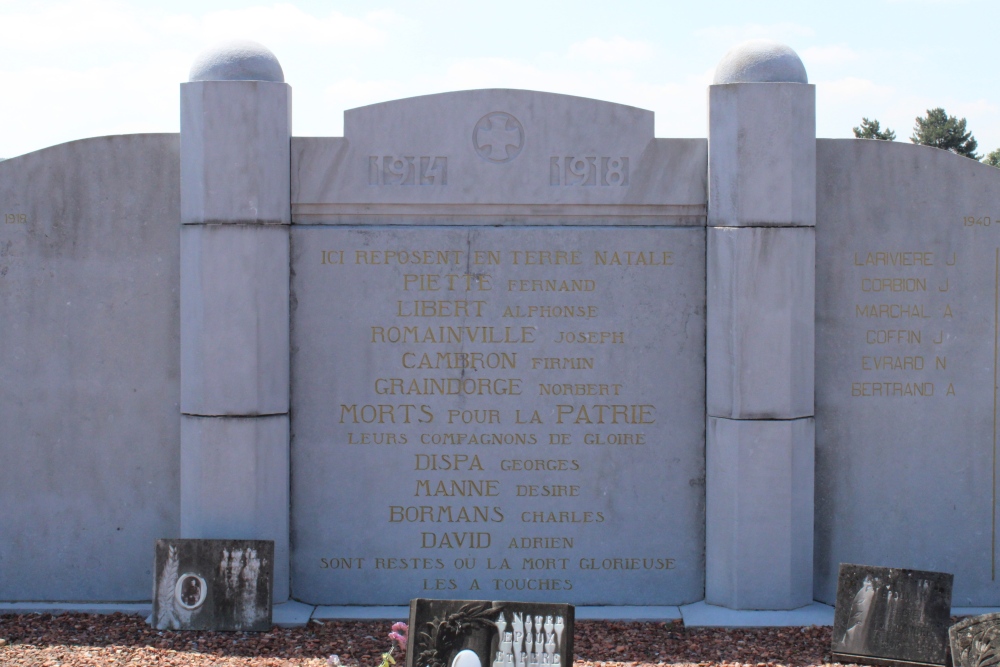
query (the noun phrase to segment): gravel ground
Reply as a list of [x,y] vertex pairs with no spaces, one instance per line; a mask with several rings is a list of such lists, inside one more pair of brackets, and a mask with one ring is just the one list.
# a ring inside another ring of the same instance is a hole
[[[388,649],[390,622],[310,622],[307,627],[288,629],[273,628],[269,633],[234,633],[153,631],[141,617],[126,615],[47,614],[0,615],[0,664],[4,667],[67,667],[135,665],[164,667],[181,666],[326,667],[328,655],[337,654],[346,667],[378,667],[381,652]],[[575,667],[638,667],[670,665],[776,665],[801,666],[830,664],[831,629],[827,627],[728,629],[686,629],[681,622],[638,623],[578,621],[574,634]],[[405,658],[397,654],[400,667],[405,664]]]

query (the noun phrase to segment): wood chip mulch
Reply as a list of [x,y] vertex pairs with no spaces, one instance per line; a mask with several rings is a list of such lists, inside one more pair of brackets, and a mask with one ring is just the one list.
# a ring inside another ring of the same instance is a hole
[[[189,631],[158,631],[147,626],[141,617],[122,614],[96,615],[69,613],[56,616],[48,614],[0,615],[0,664],[4,667],[99,667],[123,665],[169,667],[239,666],[268,667],[327,667],[328,656],[336,653],[346,667],[377,667],[389,644],[390,622],[311,621],[306,627],[288,629],[274,628],[268,633],[232,633]],[[689,629],[677,622],[631,622],[577,621],[574,638],[575,667],[635,667],[743,665],[800,667],[830,664],[831,629],[827,627],[728,629]],[[405,666],[405,657],[397,653],[398,667]]]

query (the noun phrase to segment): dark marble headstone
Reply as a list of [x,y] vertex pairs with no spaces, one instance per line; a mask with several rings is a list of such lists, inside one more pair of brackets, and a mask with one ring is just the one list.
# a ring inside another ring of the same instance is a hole
[[951,626],[949,633],[953,667],[994,667],[1000,663],[1000,613],[991,613],[967,618]]
[[486,601],[413,599],[410,604],[407,656],[407,667],[573,667],[574,606],[567,604]]
[[153,598],[153,625],[158,629],[234,631],[266,631],[271,630],[274,541],[242,540],[162,539],[156,541]]
[[833,659],[843,662],[894,665],[945,665],[946,660],[953,574],[846,564],[840,564],[832,647]]

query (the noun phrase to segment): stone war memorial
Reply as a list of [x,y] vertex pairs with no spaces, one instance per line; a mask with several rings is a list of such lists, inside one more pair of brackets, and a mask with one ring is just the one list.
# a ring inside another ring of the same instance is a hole
[[769,41],[740,44],[722,58],[708,92],[707,139],[655,138],[653,112],[610,102],[527,90],[471,90],[396,100],[345,111],[343,137],[300,137],[292,134],[292,90],[276,57],[258,44],[237,42],[204,53],[179,88],[180,132],[81,139],[0,161],[0,601],[149,601],[156,539],[273,540],[273,600],[325,605],[403,605],[416,598],[594,605],[677,606],[700,601],[733,609],[787,610],[835,600],[841,562],[952,573],[955,606],[999,606],[996,469],[1000,323],[1000,170],[951,153],[901,142],[816,138],[815,89],[795,52]]

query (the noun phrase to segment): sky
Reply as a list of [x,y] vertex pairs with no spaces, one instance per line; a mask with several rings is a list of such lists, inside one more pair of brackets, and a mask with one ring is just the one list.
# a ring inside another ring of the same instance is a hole
[[935,106],[966,119],[982,154],[1000,147],[1000,60],[995,28],[1000,24],[1000,3],[995,0],[758,0],[754,1],[674,0],[401,0],[329,1],[175,0],[168,2],[117,2],[113,0],[0,0],[0,127],[0,157],[10,157],[74,139],[111,134],[178,131],[179,88],[198,52],[231,38],[257,40],[275,53],[293,90],[293,134],[300,136],[340,136],[345,109],[410,96],[477,88],[518,88],[570,94],[622,103],[655,111],[657,137],[705,137],[707,125],[707,91],[716,65],[730,48],[746,39],[772,39],[797,51],[817,92],[817,137],[849,137],[863,117],[874,118],[908,142],[916,118]]

